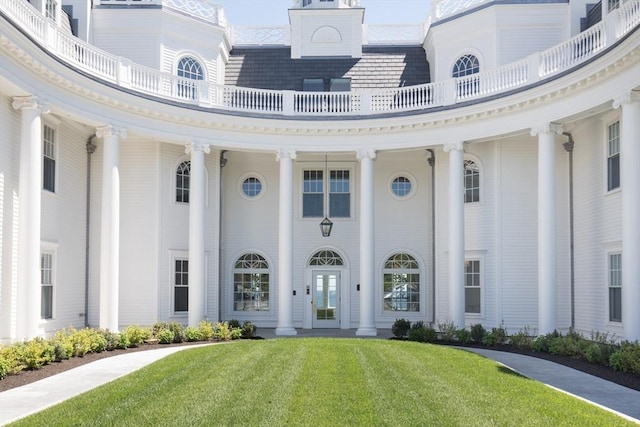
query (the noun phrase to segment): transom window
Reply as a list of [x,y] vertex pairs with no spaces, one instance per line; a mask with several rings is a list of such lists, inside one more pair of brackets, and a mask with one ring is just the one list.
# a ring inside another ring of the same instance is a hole
[[41,277],[41,319],[53,319],[53,267],[53,253],[49,252],[42,252],[40,257]]
[[622,322],[622,260],[620,253],[609,254],[609,320],[613,322]]
[[394,178],[391,184],[391,190],[394,195],[398,197],[403,198],[407,196],[411,193],[412,189],[412,182],[408,177],[404,176],[399,176]]
[[51,192],[55,192],[56,165],[55,146],[55,130],[45,124],[43,127],[43,189]]
[[[177,76],[183,78],[193,80],[204,80],[204,75],[203,68],[197,60],[192,57],[184,57],[179,62],[177,68]],[[178,82],[177,89],[177,95],[180,97],[190,99],[197,99],[198,89],[198,83],[182,80]]]
[[188,266],[189,262],[188,259],[181,258],[174,260],[174,312],[178,313],[187,312],[188,310]]
[[334,251],[328,250],[322,250],[315,253],[311,258],[309,264],[311,266],[343,266],[344,264],[342,259],[340,255]]
[[420,311],[420,278],[418,262],[410,255],[403,253],[399,253],[388,258],[384,265],[383,282],[383,310],[394,312],[400,311],[407,312],[416,312]]
[[480,185],[479,178],[480,174],[478,165],[474,162],[470,160],[464,160],[464,174],[465,196],[465,203],[469,203],[478,202],[480,199]]
[[620,122],[618,121],[608,126],[608,142],[607,146],[608,150],[607,167],[608,174],[607,179],[608,190],[610,191],[620,187]]
[[350,174],[349,170],[329,170],[329,194],[325,194],[326,183],[324,171],[320,170],[305,170],[303,173],[303,217],[308,218],[320,218],[324,216],[324,206],[328,201],[329,211],[329,216],[337,218],[346,218],[350,217],[350,205],[351,201],[350,184]]
[[243,181],[242,186],[242,191],[244,195],[250,198],[254,198],[258,196],[262,193],[262,183],[259,178],[255,177],[248,177]]
[[480,260],[465,260],[465,312],[468,313],[477,314],[481,313],[481,285]]
[[181,203],[189,203],[190,176],[190,161],[187,160],[180,163],[177,168],[176,173],[176,202]]
[[475,55],[469,54],[461,57],[457,60],[453,68],[452,75],[453,78],[462,77],[473,74],[479,73],[480,69],[479,61]]
[[234,272],[234,311],[268,311],[270,307],[269,276],[269,265],[265,258],[258,254],[250,253],[242,256],[236,261]]

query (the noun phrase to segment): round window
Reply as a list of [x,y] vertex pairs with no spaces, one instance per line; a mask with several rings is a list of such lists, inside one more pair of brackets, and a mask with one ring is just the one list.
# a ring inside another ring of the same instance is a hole
[[404,176],[399,176],[394,178],[391,184],[391,190],[394,195],[401,198],[407,197],[412,191],[413,187],[412,182],[408,177]]
[[246,196],[250,198],[254,198],[258,196],[262,193],[263,186],[261,180],[256,177],[252,176],[245,179],[242,183],[242,191]]

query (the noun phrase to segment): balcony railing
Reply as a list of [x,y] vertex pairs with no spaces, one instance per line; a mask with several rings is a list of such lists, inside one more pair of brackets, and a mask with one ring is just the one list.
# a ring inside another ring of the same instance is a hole
[[640,0],[630,0],[608,14],[604,20],[567,41],[548,50],[531,55],[523,60],[485,72],[428,84],[392,89],[324,93],[264,90],[215,84],[211,82],[185,79],[134,63],[130,60],[107,53],[60,30],[53,21],[45,18],[25,0],[0,0],[1,12],[51,54],[74,67],[103,80],[135,92],[202,107],[258,114],[290,116],[361,116],[418,111],[472,101],[477,101],[531,85],[559,74],[578,66],[609,47],[640,24]]

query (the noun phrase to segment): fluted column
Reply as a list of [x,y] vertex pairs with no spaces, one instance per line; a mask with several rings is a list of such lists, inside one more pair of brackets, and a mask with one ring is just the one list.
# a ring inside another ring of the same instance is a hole
[[549,123],[531,130],[531,136],[538,136],[538,334],[543,335],[554,331],[557,327],[557,288],[556,209],[555,134],[562,134],[562,126]]
[[293,163],[297,153],[293,150],[278,150],[277,159],[280,163],[280,184],[279,207],[279,250],[278,273],[278,323],[275,331],[276,335],[296,335],[297,333],[293,325],[293,201]]
[[464,167],[463,163],[464,153],[464,142],[444,144],[444,151],[449,153],[449,263],[448,267],[449,273],[449,317],[459,329],[465,326],[464,263],[465,258],[464,203]]
[[205,153],[210,153],[209,145],[192,142],[186,146],[185,152],[190,156],[189,216],[189,253],[188,276],[188,322],[189,326],[197,327],[200,321],[204,320],[205,312],[205,285],[206,281],[205,272],[205,216],[206,194]]
[[615,108],[622,107],[621,116],[620,173],[622,197],[622,297],[622,322],[624,329],[624,339],[631,341],[640,340],[640,275],[640,148],[640,91],[630,91],[613,103]]
[[112,125],[97,128],[96,136],[103,139],[103,160],[100,252],[100,307],[99,324],[100,328],[118,331],[119,297],[120,209],[120,192],[119,151],[120,139],[126,138],[126,130]]
[[374,161],[376,157],[375,150],[370,149],[357,151],[357,157],[360,162],[360,323],[355,335],[362,336],[377,336],[377,331],[375,321],[375,293],[377,288],[375,278],[375,230],[374,177]]
[[21,129],[19,187],[19,222],[18,245],[19,249],[18,268],[17,322],[16,327],[17,339],[31,339],[38,335],[38,324],[40,320],[40,254],[41,232],[42,150],[42,132],[41,113],[48,113],[48,106],[44,104],[35,96],[13,97],[13,108],[21,111]]

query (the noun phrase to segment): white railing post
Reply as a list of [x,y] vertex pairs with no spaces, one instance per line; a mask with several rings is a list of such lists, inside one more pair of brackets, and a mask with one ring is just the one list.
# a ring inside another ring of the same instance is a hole
[[605,39],[604,43],[606,48],[610,47],[610,46],[616,42],[620,33],[621,20],[620,9],[616,8],[608,13],[604,18]]
[[541,72],[541,56],[540,52],[536,52],[526,57],[527,65],[527,70],[528,74],[526,83],[529,84],[534,83],[540,80]]
[[282,103],[283,103],[282,107],[284,115],[295,115],[294,103],[295,91],[285,90],[282,94]]
[[372,110],[372,94],[371,90],[363,90],[360,94],[360,110],[359,115],[367,115],[371,114]]
[[452,79],[448,79],[443,82],[442,91],[443,89],[443,105],[452,105],[456,103],[457,99],[457,80],[453,78]]
[[44,41],[49,49],[54,52],[58,52],[57,43],[57,32],[58,30],[54,21],[50,20],[46,20],[44,28],[45,32],[44,37]]
[[117,82],[120,86],[125,87],[131,87],[131,69],[132,61],[128,59],[122,57],[118,57],[116,74]]

